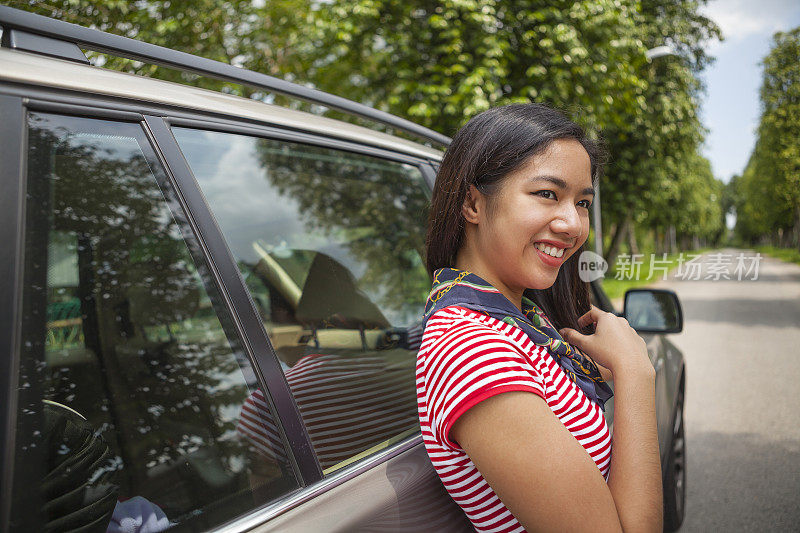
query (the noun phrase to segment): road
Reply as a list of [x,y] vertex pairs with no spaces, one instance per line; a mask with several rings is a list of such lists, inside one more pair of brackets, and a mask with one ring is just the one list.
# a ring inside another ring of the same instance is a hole
[[[759,262],[757,280],[752,271],[741,280],[704,280],[708,266],[718,258],[707,254],[702,257],[704,268],[700,281],[672,278],[657,285],[675,290],[681,300],[685,316],[684,332],[670,338],[684,353],[687,367],[685,421],[687,444],[687,496],[686,517],[681,532],[732,531],[800,531],[800,266],[765,257]],[[716,251],[732,259],[731,274],[739,254],[754,258],[753,253],[728,249]]]

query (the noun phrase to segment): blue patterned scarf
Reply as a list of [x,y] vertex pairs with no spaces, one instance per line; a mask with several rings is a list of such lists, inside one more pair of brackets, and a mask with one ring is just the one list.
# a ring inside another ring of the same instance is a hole
[[604,409],[605,402],[614,395],[612,390],[602,377],[595,363],[578,349],[564,341],[545,314],[531,299],[522,296],[522,312],[501,293],[480,277],[472,273],[450,268],[442,268],[434,273],[433,286],[427,301],[422,325],[427,325],[428,319],[439,310],[451,306],[459,306],[482,313],[519,328],[538,346],[543,346],[575,384],[585,393],[587,397]]

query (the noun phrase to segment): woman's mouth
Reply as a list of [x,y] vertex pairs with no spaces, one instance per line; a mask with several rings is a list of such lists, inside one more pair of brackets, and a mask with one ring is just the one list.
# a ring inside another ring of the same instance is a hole
[[566,249],[564,248],[560,248],[541,242],[537,242],[533,244],[539,256],[546,265],[559,267],[563,262]]

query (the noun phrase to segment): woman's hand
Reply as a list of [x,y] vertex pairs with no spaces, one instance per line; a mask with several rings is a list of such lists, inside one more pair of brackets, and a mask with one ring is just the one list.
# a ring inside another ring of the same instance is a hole
[[607,368],[614,374],[634,371],[648,374],[655,373],[649,358],[645,342],[628,323],[626,319],[591,306],[590,310],[578,319],[578,324],[582,329],[590,324],[595,324],[595,332],[587,336],[571,328],[562,328],[559,332],[566,341],[584,351],[598,364]]

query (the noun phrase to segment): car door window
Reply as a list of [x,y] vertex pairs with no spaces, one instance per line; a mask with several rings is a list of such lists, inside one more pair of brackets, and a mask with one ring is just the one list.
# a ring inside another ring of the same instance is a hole
[[[225,133],[173,128],[174,134],[226,238],[259,312],[305,423],[324,473],[330,473],[418,431],[415,383],[415,360],[421,338],[421,316],[430,282],[422,261],[427,202],[422,174],[416,166],[334,149]],[[267,436],[243,423],[239,430],[255,442],[269,442]],[[246,413],[257,418],[262,399],[260,390],[251,395]]]
[[258,456],[271,459],[252,463],[256,447],[236,430],[242,408],[259,385],[207,271],[190,251],[199,249],[193,238],[182,230],[171,191],[163,186],[163,174],[139,124],[34,113],[29,115],[29,150],[26,207],[25,264],[12,527],[14,531],[48,530],[125,531],[146,523],[150,532],[171,528],[189,531],[211,528],[300,486],[267,398],[259,406],[261,417],[252,424],[268,424],[273,438],[259,446]]

